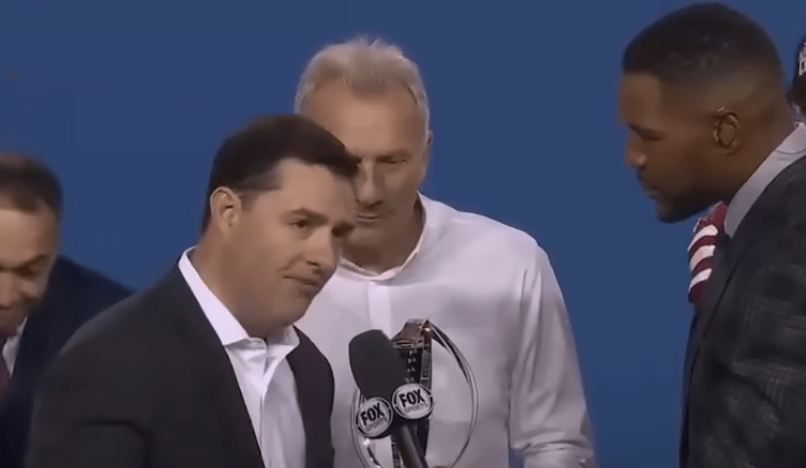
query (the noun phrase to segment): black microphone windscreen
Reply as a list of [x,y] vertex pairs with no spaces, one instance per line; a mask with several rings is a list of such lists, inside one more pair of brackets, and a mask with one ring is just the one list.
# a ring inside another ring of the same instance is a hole
[[357,385],[363,396],[367,399],[377,397],[390,401],[396,389],[407,382],[408,375],[404,363],[397,350],[387,336],[379,330],[370,330],[354,337],[349,344],[349,357],[351,370]]

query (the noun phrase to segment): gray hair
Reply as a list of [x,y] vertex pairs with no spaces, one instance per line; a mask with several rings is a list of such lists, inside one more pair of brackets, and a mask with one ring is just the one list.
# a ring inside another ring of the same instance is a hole
[[382,93],[394,85],[403,86],[413,97],[421,115],[425,134],[430,128],[430,113],[426,91],[417,65],[403,53],[400,47],[378,39],[371,41],[363,36],[347,42],[328,45],[319,50],[305,67],[298,85],[294,104],[295,112],[300,112],[305,100],[317,89],[331,80],[341,80],[357,93]]

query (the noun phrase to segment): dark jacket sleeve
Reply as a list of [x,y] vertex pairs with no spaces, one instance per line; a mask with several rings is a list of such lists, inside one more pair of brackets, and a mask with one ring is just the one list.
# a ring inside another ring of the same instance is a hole
[[121,468],[143,468],[146,461],[146,436],[133,413],[137,412],[132,392],[125,376],[110,369],[110,359],[79,344],[65,352],[59,357],[41,383],[35,400],[27,464],[28,468],[79,468],[98,467]]

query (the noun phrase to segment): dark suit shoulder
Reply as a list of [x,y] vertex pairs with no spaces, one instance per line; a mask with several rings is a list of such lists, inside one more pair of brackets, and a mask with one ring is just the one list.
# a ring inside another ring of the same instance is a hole
[[[110,351],[121,348],[123,344],[129,344],[129,340],[144,340],[141,345],[149,340],[149,336],[154,331],[159,329],[159,325],[155,323],[155,313],[158,308],[152,307],[153,297],[153,288],[148,290],[130,295],[106,309],[89,320],[77,330],[71,339],[64,347],[63,353],[71,348],[79,346],[101,346]],[[147,346],[137,346],[143,348],[147,349]]]
[[770,185],[781,184],[786,184],[786,187],[778,203],[772,205],[772,214],[779,217],[781,221],[785,221],[793,224],[798,224],[806,222],[806,212],[803,208],[806,202],[806,157],[804,157],[793,163],[776,178]]
[[54,274],[80,285],[84,287],[88,294],[93,293],[106,297],[116,297],[119,301],[133,293],[132,289],[86,266],[80,264],[65,256],[59,256],[54,267]]
[[61,350],[45,373],[38,389],[40,403],[50,408],[60,399],[67,399],[81,411],[100,414],[104,417],[117,418],[142,424],[148,418],[149,397],[159,385],[152,372],[154,362],[160,362],[149,347],[151,341],[147,335],[139,305],[143,298],[143,294],[136,294],[125,299],[91,318],[80,327]]
[[92,316],[124,299],[133,293],[132,289],[91,269],[76,262],[65,256],[60,256],[54,265],[50,280],[50,286],[57,295],[69,297],[73,307],[77,313]]

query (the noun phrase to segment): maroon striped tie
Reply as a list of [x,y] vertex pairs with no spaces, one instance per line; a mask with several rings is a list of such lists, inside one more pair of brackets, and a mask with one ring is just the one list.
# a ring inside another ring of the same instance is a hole
[[688,297],[691,304],[696,304],[701,300],[707,279],[710,277],[714,250],[717,239],[724,229],[725,218],[727,211],[727,206],[720,202],[711,209],[708,214],[699,220],[695,226],[693,239],[688,249],[689,267],[691,274]]

